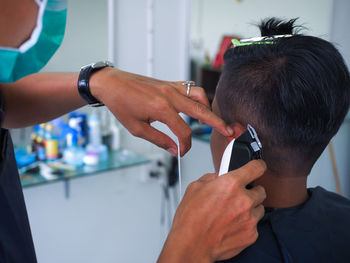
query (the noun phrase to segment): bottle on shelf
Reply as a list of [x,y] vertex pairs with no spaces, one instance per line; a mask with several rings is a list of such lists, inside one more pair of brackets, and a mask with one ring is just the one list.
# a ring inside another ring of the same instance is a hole
[[58,142],[57,135],[55,131],[54,126],[51,124],[47,124],[45,128],[46,128],[45,137],[45,144],[46,160],[49,161],[53,161],[57,160],[59,156],[58,147]]
[[35,147],[35,151],[37,158],[37,160],[41,161],[45,161],[46,157],[45,146],[44,138],[45,134],[45,123],[35,126],[34,131],[36,135],[36,138],[34,142],[33,143]]
[[100,162],[102,162],[108,159],[108,150],[106,145],[102,144],[102,140],[100,128],[100,123],[99,118],[97,114],[93,114],[88,117],[88,132],[89,142],[86,148],[84,160],[84,163],[88,165],[96,165]]
[[36,151],[37,159],[40,161],[45,161],[46,159],[46,153],[45,149],[44,138],[42,137],[37,137],[36,142]]
[[76,130],[72,129],[67,133],[66,138],[67,143],[66,144],[66,148],[63,153],[63,161],[68,164],[77,167],[82,166],[84,163],[83,159],[84,161],[85,152],[83,148],[84,147],[79,146],[78,143],[78,133]]
[[121,145],[121,140],[120,136],[121,136],[120,128],[117,123],[117,120],[115,119],[111,119],[110,129],[111,133],[110,149],[112,150],[116,150],[120,149]]
[[86,118],[87,118],[85,113],[83,113],[76,111],[74,111],[69,114],[69,116],[68,125],[72,128],[76,130],[78,134],[78,145],[83,147],[86,146],[87,142],[87,123]]
[[30,152],[35,153],[36,155],[37,141],[37,135],[36,133],[32,133],[31,135],[31,139]]
[[102,143],[106,145],[107,145],[108,149],[114,151],[120,149],[121,145],[120,134],[120,127],[118,126],[118,122],[117,120],[112,113],[108,111],[104,111],[102,115],[101,116],[101,122],[100,120],[102,131],[102,135],[101,133],[102,139]]

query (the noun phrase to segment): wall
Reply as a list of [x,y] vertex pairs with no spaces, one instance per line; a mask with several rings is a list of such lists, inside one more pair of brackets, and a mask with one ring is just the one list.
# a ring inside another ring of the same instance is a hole
[[204,59],[204,52],[208,52],[211,59],[215,58],[217,52],[223,35],[235,35],[244,38],[259,36],[259,32],[255,24],[259,23],[261,19],[274,16],[285,18],[294,18],[299,17],[299,23],[309,28],[308,33],[329,39],[330,33],[330,24],[333,0],[286,0],[282,1],[278,0],[243,0],[239,1],[235,0],[192,0],[191,25],[191,57],[201,61]]
[[[154,57],[154,77],[167,80],[182,80],[187,78],[188,73],[187,52],[188,45],[187,22],[188,18],[186,13],[189,7],[186,0],[177,1],[165,0],[154,0],[154,20],[153,24],[154,30],[154,35],[153,39],[154,45],[153,49]],[[147,49],[146,34],[146,16],[147,0],[117,1],[116,9],[117,25],[116,31],[117,47],[116,46],[117,57],[116,62],[119,68],[139,74],[147,74],[146,63],[146,53]]]
[[[350,8],[350,2],[346,0],[335,0],[333,3],[331,22],[330,39],[339,49],[348,65],[350,65],[350,33],[347,27],[345,25],[350,25],[350,18],[348,15]],[[333,139],[335,154],[342,190],[344,195],[350,198],[350,164],[349,160],[350,152],[350,114],[341,127],[339,131]],[[308,181],[309,185],[312,186],[319,184],[335,192],[335,183],[333,177],[333,173],[330,161],[330,157],[328,149],[326,149],[317,162],[314,167]]]
[[332,24],[331,31],[331,38],[332,42],[336,44],[336,45],[344,56],[347,63],[348,67],[350,66],[350,31],[347,27],[350,22],[349,14],[350,8],[350,1],[346,0],[335,0],[333,6]]
[[56,71],[63,72],[74,72],[79,71],[81,66],[94,62],[107,59],[108,44],[107,27],[107,1],[83,0],[68,1],[67,25],[64,39],[62,44],[54,56],[42,71],[54,72]]

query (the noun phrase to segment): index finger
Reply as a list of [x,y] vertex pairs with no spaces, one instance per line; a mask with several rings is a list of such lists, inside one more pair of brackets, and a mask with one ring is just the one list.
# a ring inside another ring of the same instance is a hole
[[238,169],[229,172],[221,176],[233,176],[237,180],[239,184],[245,186],[249,184],[255,180],[263,175],[266,170],[266,165],[264,161],[260,159],[258,160],[253,160]]
[[204,105],[209,108],[210,108],[210,104],[208,98],[204,89],[198,86],[192,86],[189,93],[189,96],[187,96],[187,87],[183,85],[185,83],[183,82],[175,82],[175,84],[174,86],[178,92],[182,94],[184,96],[191,98],[191,99],[200,103]]
[[178,112],[182,112],[188,115],[201,121],[201,122],[209,125],[225,136],[229,137],[233,135],[233,132],[230,126],[226,125],[224,121],[216,115],[210,110],[209,103],[205,93],[203,89],[198,87],[192,87],[193,91],[192,96],[190,92],[190,97],[186,97],[186,90],[182,83],[184,82],[172,82],[175,84],[174,86],[179,93],[178,102],[174,106]]
[[233,132],[231,128],[220,118],[204,105],[179,94],[179,95],[183,97],[174,106],[178,112],[182,112],[192,117],[197,119],[206,124],[207,124],[215,129],[222,134],[227,137],[232,136]]

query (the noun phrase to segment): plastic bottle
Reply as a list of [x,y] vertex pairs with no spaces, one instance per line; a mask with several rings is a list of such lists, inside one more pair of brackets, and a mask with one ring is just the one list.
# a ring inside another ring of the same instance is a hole
[[84,163],[84,159],[85,153],[84,149],[80,146],[78,144],[78,132],[73,129],[71,129],[67,134],[67,147],[64,151],[63,154],[63,158],[64,162],[70,165],[78,167],[83,165]]
[[89,144],[96,145],[100,145],[102,142],[99,119],[98,115],[94,114],[88,117],[88,130]]
[[31,147],[30,152],[35,153],[36,155],[37,143],[37,139],[38,135],[37,134],[39,127],[39,125],[35,125],[32,133],[31,134]]
[[117,121],[115,120],[111,120],[110,130],[111,132],[111,139],[110,146],[111,150],[116,150],[120,149],[121,145],[120,133],[120,129],[117,124]]
[[69,114],[69,119],[68,124],[71,128],[75,129],[78,133],[78,145],[81,146],[86,146],[87,142],[87,132],[86,115],[87,114],[75,111]]
[[60,158],[60,153],[64,153],[63,152],[66,147],[66,128],[69,127],[68,124],[65,123],[61,117],[59,117],[49,122],[48,124],[52,124],[54,127],[55,134],[57,138],[58,142],[58,148],[59,156]]
[[35,150],[37,157],[38,160],[41,161],[45,161],[46,157],[45,148],[44,138],[45,134],[45,123],[44,123],[35,127],[36,133],[37,134],[35,146],[36,149]]
[[37,143],[37,135],[34,133],[31,134],[31,139],[30,152],[35,153],[36,153]]
[[118,121],[117,120],[112,113],[108,111],[104,111],[102,115],[101,116],[101,121],[100,121],[102,129],[102,143],[107,145],[108,149],[114,151],[120,149],[121,145],[120,144],[120,129],[118,125]]
[[88,117],[88,127],[89,139],[89,143],[86,147],[85,157],[84,158],[84,162],[89,165],[94,165],[98,164],[98,162],[107,160],[108,158],[108,150],[106,145],[102,144],[102,141],[100,129],[99,118],[96,114],[93,114]]
[[46,160],[48,161],[52,161],[57,160],[59,156],[58,147],[58,141],[57,136],[55,132],[54,127],[52,124],[47,124],[46,127],[45,140],[45,144]]
[[44,138],[42,137],[37,137],[36,141],[37,141],[36,145],[36,149],[37,159],[40,161],[45,161],[46,157],[45,147],[44,142]]
[[36,135],[37,133],[37,138],[43,138],[44,140],[45,135],[45,131],[46,123],[44,123],[40,124],[37,128],[37,130]]

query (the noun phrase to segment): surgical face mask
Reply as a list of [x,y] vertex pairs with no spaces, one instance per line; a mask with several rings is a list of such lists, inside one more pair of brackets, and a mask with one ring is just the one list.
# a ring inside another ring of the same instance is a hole
[[18,48],[14,48],[0,47],[0,83],[5,83],[14,82],[25,76],[37,72],[44,67],[59,47],[63,39],[65,29],[67,9],[67,0],[35,0],[39,7],[36,27],[33,31],[30,38],[26,41]]

